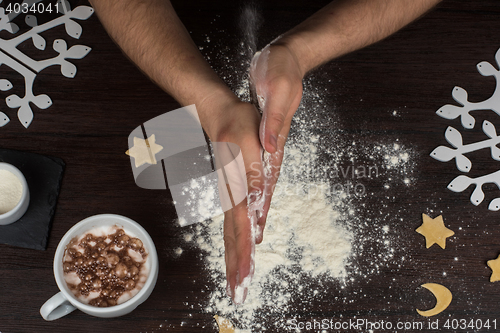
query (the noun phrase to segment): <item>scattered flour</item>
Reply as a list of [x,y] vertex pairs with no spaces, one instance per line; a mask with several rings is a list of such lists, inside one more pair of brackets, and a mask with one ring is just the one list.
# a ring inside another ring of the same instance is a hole
[[211,313],[217,313],[228,316],[247,328],[251,327],[257,310],[270,307],[276,315],[287,308],[293,292],[301,287],[299,276],[304,275],[311,278],[338,278],[343,279],[348,275],[345,268],[351,253],[352,233],[338,221],[338,214],[331,206],[321,191],[307,191],[308,184],[296,184],[297,192],[286,196],[284,191],[280,191],[285,184],[279,183],[277,188],[282,194],[273,198],[273,204],[270,210],[263,242],[256,247],[255,258],[256,268],[246,301],[242,306],[234,306],[225,293],[225,272],[223,234],[222,229],[223,217],[221,216],[209,223],[205,243],[210,245],[204,249],[207,251],[206,260],[213,279],[218,285],[218,290],[212,293],[209,306],[205,310]]
[[[411,160],[413,152],[401,143],[359,143],[334,134],[316,134],[316,126],[310,110],[317,114],[326,107],[319,101],[323,99],[316,92],[306,85],[302,104],[295,117],[285,153],[280,179],[276,187],[266,225],[263,242],[255,247],[255,274],[249,288],[247,299],[243,305],[235,306],[227,295],[226,290],[222,215],[207,223],[197,225],[184,233],[184,241],[197,247],[203,252],[202,259],[215,286],[204,309],[207,314],[217,314],[227,317],[240,328],[258,332],[268,329],[283,328],[286,324],[285,312],[297,312],[296,304],[298,299],[301,303],[314,302],[326,291],[325,283],[329,281],[342,290],[358,278],[367,279],[389,264],[399,264],[406,259],[395,255],[394,241],[396,237],[382,212],[371,212],[375,217],[366,219],[363,214],[369,210],[363,203],[369,194],[370,181],[385,182],[387,186],[410,185],[405,181],[415,168]],[[363,256],[372,258],[370,264],[360,268],[356,261]],[[346,297],[343,302],[353,302]]]
[[[287,322],[286,314],[309,310],[308,306],[324,296],[331,302],[353,303],[352,294],[363,294],[363,290],[353,290],[351,287],[357,279],[369,280],[371,276],[376,276],[388,266],[400,267],[409,256],[400,242],[393,226],[402,222],[394,211],[387,209],[388,205],[394,198],[389,190],[402,186],[403,190],[414,183],[415,152],[400,140],[382,142],[343,132],[342,120],[336,112],[328,91],[333,83],[320,82],[313,75],[304,81],[304,92],[302,102],[293,120],[279,180],[273,197],[262,244],[255,246],[255,274],[249,288],[247,299],[243,305],[235,306],[226,293],[223,230],[223,215],[219,216],[211,221],[187,227],[183,237],[186,246],[199,249],[203,263],[212,282],[209,296],[195,305],[211,316],[221,315],[229,319],[239,328],[259,332],[266,330],[282,331]],[[222,77],[243,101],[251,101],[247,71],[249,65],[245,43],[240,44],[239,58],[231,47],[221,45],[213,55],[208,43],[204,49],[207,59],[219,59],[226,62],[219,70]],[[385,199],[372,206],[367,203],[375,190],[387,192]],[[341,293],[345,289],[345,297],[330,298],[327,293],[332,286]],[[192,203],[198,211],[201,203]],[[401,117],[395,110],[392,115]]]

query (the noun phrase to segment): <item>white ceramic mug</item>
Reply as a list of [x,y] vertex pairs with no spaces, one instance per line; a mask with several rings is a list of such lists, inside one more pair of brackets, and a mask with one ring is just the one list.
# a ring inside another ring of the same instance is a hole
[[[62,317],[77,309],[93,316],[106,318],[122,316],[132,311],[149,297],[155,286],[158,275],[158,259],[156,250],[153,242],[149,234],[136,222],[126,217],[112,214],[102,214],[90,217],[83,220],[72,227],[62,238],[57,248],[55,255],[53,268],[56,282],[60,292],[56,294],[44,303],[40,310],[42,317],[46,320],[51,321]],[[97,307],[83,303],[76,298],[67,285],[64,278],[63,265],[63,259],[66,246],[74,237],[82,235],[96,227],[116,226],[115,225],[122,228],[141,240],[148,254],[147,260],[150,269],[146,282],[139,292],[134,296],[123,303],[114,306],[106,307]]]

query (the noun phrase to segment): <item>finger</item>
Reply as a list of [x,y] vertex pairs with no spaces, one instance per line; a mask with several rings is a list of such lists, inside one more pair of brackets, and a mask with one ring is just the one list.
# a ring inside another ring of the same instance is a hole
[[280,167],[283,155],[283,149],[278,149],[278,151],[273,154],[266,154],[265,160],[266,168],[264,196],[264,203],[262,209],[257,212],[257,221],[256,244],[260,244],[263,239],[263,234],[266,223],[266,221],[271,202],[272,195],[273,195],[280,171]]
[[273,84],[273,88],[269,87],[270,90],[264,95],[266,100],[260,127],[260,136],[264,149],[271,154],[276,152],[278,149],[278,136],[281,132],[286,120],[287,120],[291,104],[290,97],[290,93],[291,85],[285,80],[281,80],[281,83]]
[[[228,164],[224,167],[229,184],[229,188],[235,205],[231,210],[231,214],[225,226],[226,266],[226,271],[229,289],[228,293],[233,299],[234,303],[239,304],[244,302],[248,292],[248,288],[254,272],[254,262],[256,218],[255,209],[262,209],[263,205],[263,175],[260,142],[257,136],[250,138],[246,136],[246,141],[240,144],[241,150],[241,154],[234,160],[235,164]],[[236,201],[234,190],[236,187],[238,176],[242,169],[244,173],[241,177],[243,177],[248,187],[244,191],[250,194],[240,202]]]
[[266,197],[266,187],[268,183],[265,180],[262,158],[262,150],[259,146],[259,161],[252,162],[248,173],[247,174],[248,190],[247,215],[250,219],[250,222],[252,226],[252,235],[255,242],[260,243],[262,239],[263,228],[258,226],[258,220],[260,216],[262,216],[264,209]]
[[248,199],[235,206],[233,210],[234,223],[234,230],[236,242],[236,250],[238,262],[238,276],[233,299],[235,303],[243,303],[246,297],[251,279],[254,273],[254,259],[257,219],[256,212],[262,211],[264,204],[264,171],[262,167],[262,150],[258,136],[253,136],[241,146],[245,166],[248,189]]
[[289,117],[286,121],[278,138],[278,152],[268,156],[268,160],[265,162],[269,163],[270,172],[266,180],[267,187],[265,189],[265,202],[262,210],[259,215],[258,213],[257,228],[260,231],[257,235],[256,240],[256,244],[260,244],[263,239],[263,232],[265,227],[268,214],[270,207],[272,197],[274,193],[276,183],[277,183],[279,176],[284,153],[284,149],[289,132],[291,124],[292,117]]
[[[280,172],[281,164],[283,156],[283,149],[279,148],[277,152],[268,156],[267,160],[268,166],[265,167],[269,169],[269,174],[266,178],[266,185],[264,193],[264,202],[262,210],[259,211],[257,215],[257,231],[256,243],[259,244],[263,241],[263,234],[266,223],[267,218],[271,203],[271,201]],[[280,134],[278,141],[279,145],[281,141],[285,141]]]
[[226,274],[227,285],[226,288],[227,293],[232,299],[234,296],[234,290],[237,283],[238,261],[236,253],[236,241],[234,231],[234,226],[232,214],[232,210],[225,212],[224,221],[224,240],[225,252]]
[[[251,141],[247,141],[242,147],[242,151],[246,173],[246,179],[248,188],[247,192],[248,194],[245,209],[246,207],[247,217],[249,213],[252,218],[256,216],[255,212],[262,211],[264,204],[265,196],[264,198],[265,186],[265,177],[263,168],[262,153],[263,151],[259,139],[256,137],[252,137]],[[255,224],[257,223],[256,219],[252,222]]]
[[255,245],[253,226],[248,212],[247,201],[244,200],[230,210],[225,213],[224,228],[225,259],[226,263],[227,291],[228,295],[233,299],[234,303],[239,304],[243,303],[247,295],[248,289],[254,270],[254,266],[253,262]]
[[237,270],[236,284],[233,299],[236,304],[244,303],[248,290],[254,271],[254,261],[255,241],[252,229],[254,228],[252,219],[249,215],[247,207],[245,203],[241,203],[234,208],[233,213],[234,221],[233,219],[234,233],[236,242]]

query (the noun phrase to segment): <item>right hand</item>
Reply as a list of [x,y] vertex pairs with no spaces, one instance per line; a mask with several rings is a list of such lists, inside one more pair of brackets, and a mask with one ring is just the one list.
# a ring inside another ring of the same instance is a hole
[[[299,65],[299,60],[287,45],[279,42],[266,46],[263,50],[255,55],[252,61],[250,72],[250,76],[260,107],[263,112],[259,133],[261,143],[265,150],[270,154],[267,160],[269,172],[265,176],[265,200],[263,210],[258,219],[258,226],[260,230],[264,229],[272,197],[279,175],[284,152],[284,148],[291,124],[292,118],[299,106],[302,96],[302,81],[304,74]],[[262,242],[263,234],[259,233],[256,243]]]
[[272,154],[282,148],[278,143],[278,139],[281,134],[286,139],[289,131],[292,118],[300,103],[302,96],[302,84],[303,74],[298,59],[286,44],[279,44],[279,40],[276,44],[269,45],[255,55],[252,61],[250,72],[250,77],[256,93],[263,116],[260,127],[260,138],[262,145],[266,151]]

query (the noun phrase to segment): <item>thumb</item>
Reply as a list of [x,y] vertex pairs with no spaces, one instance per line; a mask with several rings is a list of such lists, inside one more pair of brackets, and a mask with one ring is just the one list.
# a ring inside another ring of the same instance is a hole
[[263,111],[263,115],[260,126],[260,136],[261,144],[268,153],[275,153],[278,149],[278,136],[281,132],[287,118],[287,117],[291,102],[289,97],[290,89],[287,88],[288,84],[280,84],[272,93],[268,93],[265,99],[265,106]]

